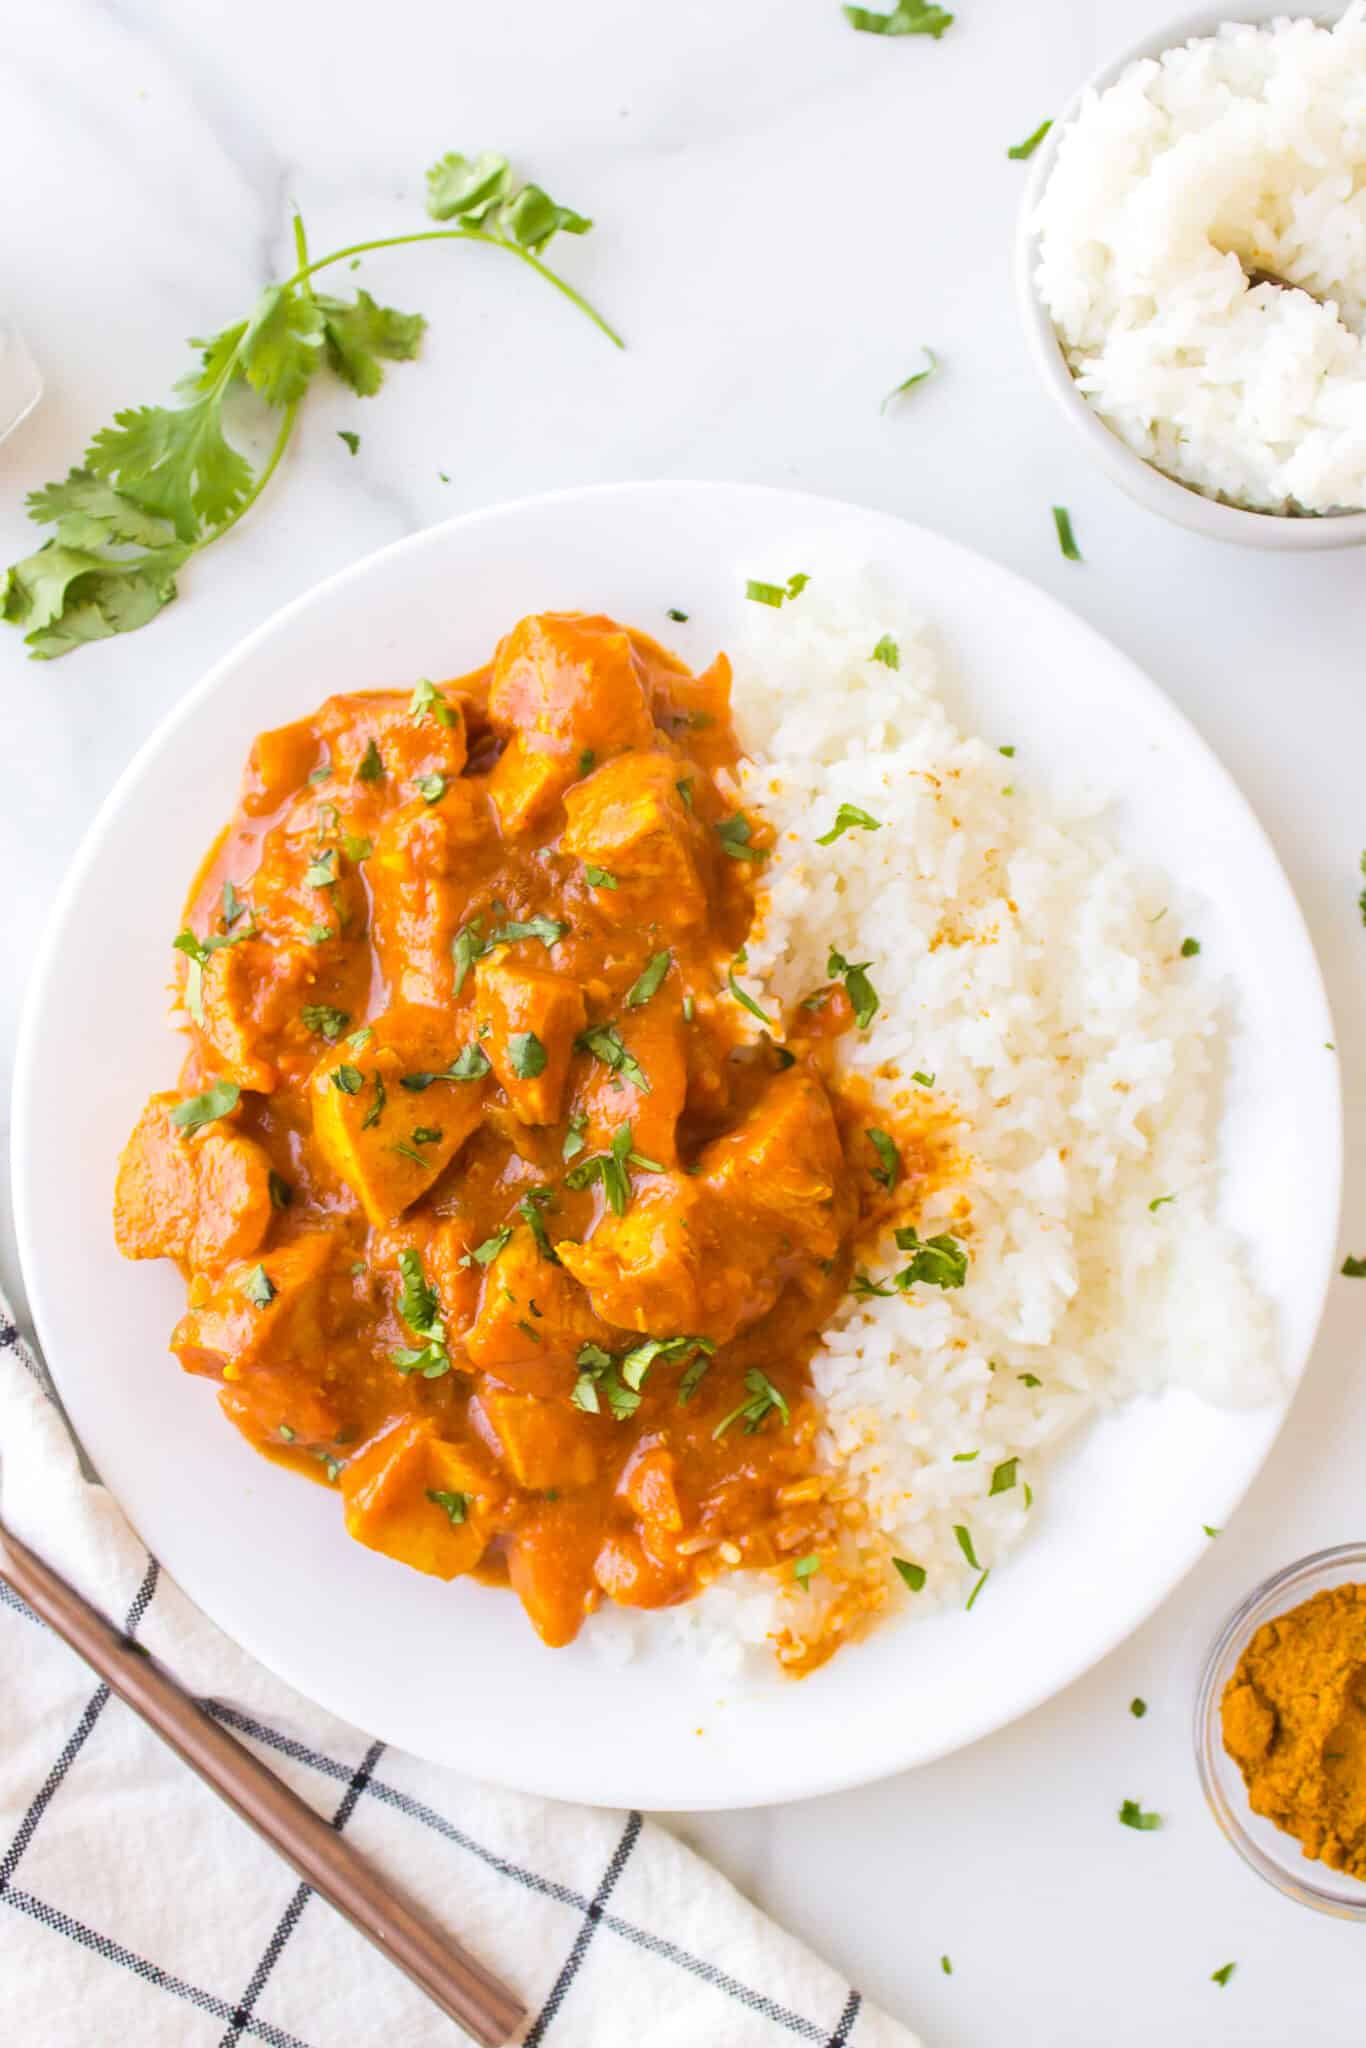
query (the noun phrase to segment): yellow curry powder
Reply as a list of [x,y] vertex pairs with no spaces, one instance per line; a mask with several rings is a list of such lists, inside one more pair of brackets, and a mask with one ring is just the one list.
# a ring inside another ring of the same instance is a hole
[[1324,1590],[1256,1630],[1221,1698],[1223,1744],[1243,1775],[1252,1809],[1300,1841],[1305,1856],[1366,1879],[1366,1585],[1347,1584]]

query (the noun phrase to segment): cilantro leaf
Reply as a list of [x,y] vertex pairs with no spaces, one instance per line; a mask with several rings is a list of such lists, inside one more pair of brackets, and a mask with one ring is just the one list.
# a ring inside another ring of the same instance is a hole
[[870,831],[882,830],[881,823],[860,807],[847,803],[840,803],[835,822],[828,832],[817,837],[815,844],[824,846],[833,843],[849,830],[855,828]]
[[201,1093],[178,1103],[170,1112],[172,1122],[187,1133],[230,1113],[239,1103],[241,1091],[239,1085],[230,1081],[218,1081]]
[[235,368],[270,406],[288,406],[299,402],[322,360],[324,319],[312,295],[271,284],[262,293],[235,347]]
[[1151,1831],[1160,1828],[1162,1824],[1162,1818],[1157,1812],[1144,1812],[1140,1803],[1131,1799],[1124,1799],[1118,1814],[1121,1824],[1140,1831]]
[[937,5],[927,4],[927,0],[899,0],[890,13],[878,13],[860,5],[844,5],[842,11],[850,26],[860,32],[892,37],[926,34],[938,40],[952,23],[955,17]]
[[1008,148],[1006,154],[1009,159],[1018,161],[1027,160],[1031,157],[1049,132],[1053,124],[1051,118],[1045,120],[1022,142]]
[[737,814],[717,824],[715,830],[725,852],[732,859],[749,862],[758,862],[768,857],[766,851],[754,848],[750,843],[752,836],[752,828],[748,820],[741,814]]
[[244,1291],[249,1301],[258,1308],[263,1309],[275,1298],[277,1291],[263,1264],[257,1264],[247,1276],[244,1286]]
[[894,1190],[900,1180],[902,1169],[901,1155],[889,1134],[880,1128],[870,1127],[865,1130],[865,1135],[872,1145],[881,1163],[879,1167],[870,1169],[874,1180],[890,1192]]
[[922,1241],[914,1228],[909,1226],[896,1229],[895,1241],[899,1249],[913,1252],[909,1265],[895,1275],[895,1285],[903,1292],[919,1281],[948,1290],[959,1288],[964,1284],[968,1265],[968,1254],[951,1236],[941,1235]]
[[320,1034],[327,1043],[335,1043],[342,1035],[350,1021],[349,1013],[329,1005],[304,1005],[300,1014],[306,1030]]
[[884,634],[876,644],[869,658],[896,672],[900,667],[900,652],[899,643],[890,635]]
[[[934,351],[927,347],[923,347],[923,353],[926,358],[926,367],[910,375],[886,394],[880,405],[879,411],[884,414],[889,405],[935,374],[940,365]],[[872,658],[885,661],[886,657],[875,650]],[[899,649],[898,659],[885,664],[894,668],[899,667]],[[879,642],[879,647],[883,646],[884,642]],[[893,649],[897,643],[892,642]]]
[[657,993],[668,973],[672,962],[672,952],[666,949],[651,956],[645,967],[625,996],[626,1007],[642,1007]]
[[842,978],[855,1014],[855,1021],[859,1029],[866,1029],[880,1006],[878,997],[865,971],[872,963],[850,963],[833,947],[828,954],[827,973],[831,978]]
[[926,1583],[927,1575],[925,1568],[910,1561],[894,1556],[891,1562],[904,1583],[910,1591],[917,1592],[923,1589]]
[[445,1512],[452,1526],[458,1526],[466,1522],[470,1497],[462,1492],[427,1489],[426,1498]]
[[358,290],[354,302],[318,295],[316,302],[320,315],[328,365],[358,396],[367,397],[379,392],[384,378],[380,360],[404,361],[416,358],[427,323],[424,316],[378,305],[365,290]]
[[1083,560],[1074,535],[1069,511],[1065,507],[1053,506],[1052,511],[1059,544],[1063,556],[1070,561],[1079,562]]
[[534,1032],[528,1031],[512,1035],[508,1042],[508,1054],[513,1073],[519,1078],[533,1079],[543,1072],[548,1060],[545,1047]]
[[576,1049],[586,1051],[628,1081],[643,1093],[652,1093],[650,1083],[638,1063],[628,1051],[615,1026],[609,1023],[589,1028],[575,1041]]

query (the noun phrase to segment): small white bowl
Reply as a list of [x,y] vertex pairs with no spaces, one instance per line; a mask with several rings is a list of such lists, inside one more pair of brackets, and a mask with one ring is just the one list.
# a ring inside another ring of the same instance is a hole
[[[1253,511],[1214,500],[1162,472],[1132,450],[1102,419],[1076,386],[1051,319],[1036,288],[1037,237],[1030,223],[1054,165],[1060,137],[1077,115],[1085,90],[1104,91],[1135,60],[1157,57],[1195,37],[1212,35],[1223,22],[1234,20],[1261,25],[1297,12],[1288,6],[1234,6],[1218,10],[1204,9],[1177,19],[1166,29],[1148,36],[1096,70],[1072,98],[1031,160],[1016,231],[1015,262],[1016,288],[1028,343],[1045,385],[1100,467],[1134,500],[1171,521],[1210,538],[1273,550],[1314,551],[1366,544],[1366,510],[1320,515],[1294,515]],[[1314,19],[1330,21],[1337,16],[1314,13]]]

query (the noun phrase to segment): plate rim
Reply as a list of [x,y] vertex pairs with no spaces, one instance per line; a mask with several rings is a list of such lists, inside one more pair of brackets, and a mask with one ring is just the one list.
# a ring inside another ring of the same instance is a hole
[[[441,536],[508,516],[616,497],[740,495],[784,509],[789,522],[847,515],[894,529],[903,543],[923,538],[1062,615],[1071,630],[1126,672],[1128,683],[1186,750],[1203,758],[1264,849],[1279,882],[1309,975],[1304,997],[1318,1006],[1327,1040],[1337,1039],[1319,955],[1304,910],[1267,830],[1234,776],[1185,711],[1131,655],[1045,587],[982,551],[886,509],[830,494],[720,478],[627,478],[522,495],[482,504],[370,550],[301,591],[232,643],[150,730],[92,815],[57,891],[38,947],[20,1015],[12,1091],[11,1190],[18,1257],[34,1328],[65,1415],[62,1367],[43,1342],[44,1300],[26,1193],[32,1169],[31,1070],[38,1057],[42,1015],[58,991],[62,928],[77,904],[106,834],[147,765],[237,668],[295,617],[399,555],[435,545]],[[640,1799],[628,1784],[629,1803],[677,1811],[734,1810],[819,1797],[869,1784],[941,1759],[1009,1725],[1061,1694],[1141,1628],[1186,1579],[1204,1552],[1193,1543],[1182,1564],[1112,1626],[1089,1634],[1075,1655],[1058,1659],[1036,1685],[1012,1692],[1003,1708],[988,1707],[941,1740],[880,1753],[873,1762],[817,1771],[785,1765],[755,1793]],[[1332,1185],[1316,1288],[1299,1356],[1287,1360],[1284,1396],[1261,1410],[1275,1425],[1234,1489],[1221,1495],[1225,1519],[1234,1512],[1264,1467],[1302,1388],[1322,1324],[1340,1235],[1344,1169],[1343,1093],[1340,1061],[1331,1068]],[[480,1780],[540,1796],[614,1808],[628,1803],[621,1787],[565,1783],[534,1768],[510,1770],[499,1757]],[[176,1582],[202,1615],[244,1654],[333,1718],[352,1720],[351,1714],[318,1698],[307,1681],[243,1640],[198,1599],[195,1568]],[[106,1487],[130,1527],[144,1540],[128,1508]]]

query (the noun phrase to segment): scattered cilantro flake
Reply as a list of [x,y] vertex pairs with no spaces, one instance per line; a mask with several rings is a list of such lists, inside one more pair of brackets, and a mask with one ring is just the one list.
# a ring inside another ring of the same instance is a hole
[[839,839],[847,830],[854,829],[873,831],[882,829],[881,823],[860,807],[847,803],[840,803],[835,821],[829,831],[817,837],[815,844],[828,845]]
[[794,1561],[793,1568],[793,1578],[799,1583],[809,1588],[809,1581],[821,1570],[821,1562],[818,1554],[810,1553]]
[[344,832],[342,840],[343,850],[346,856],[355,866],[367,860],[374,854],[373,839],[367,835],[355,835]]
[[666,611],[666,615],[671,621],[679,623],[688,622],[689,614],[677,608],[669,607]]
[[735,1000],[764,1024],[772,1029],[774,1022],[751,996],[742,988],[736,979],[733,968],[727,974],[728,987]]
[[586,1115],[580,1111],[569,1117],[566,1134],[562,1147],[561,1158],[567,1164],[584,1150],[586,1142],[584,1134],[587,1123]]
[[675,787],[686,809],[692,813],[694,809],[693,791],[694,785],[692,777],[676,780]]
[[690,1024],[695,1018],[695,998],[689,993],[684,996],[681,1008],[684,1021]]
[[975,1461],[980,1454],[980,1449],[976,1449],[965,1453],[953,1454],[953,1462],[970,1462]]
[[553,1203],[551,1191],[543,1186],[527,1191],[518,1204],[518,1212],[532,1234],[540,1257],[550,1263],[557,1265],[561,1263],[551,1243],[542,1212],[544,1207]]
[[527,940],[539,940],[549,951],[572,929],[567,922],[538,915],[524,921],[513,920],[503,923],[490,934],[489,946],[508,945]]
[[934,1086],[936,1075],[920,1070],[915,1070],[911,1078],[918,1084],[929,1089]]
[[1008,758],[1014,758],[1017,748],[1013,745],[1001,745],[998,749],[999,753]]
[[652,1093],[650,1084],[639,1064],[627,1050],[615,1026],[610,1024],[602,1024],[585,1031],[576,1041],[576,1049],[586,1051],[634,1086],[642,1093]]
[[897,0],[890,12],[879,13],[860,5],[844,4],[842,11],[850,26],[860,32],[890,37],[928,35],[937,41],[952,23],[955,17],[929,0]]
[[610,872],[600,867],[590,864],[585,864],[584,872],[585,878],[590,887],[612,890],[616,890],[619,886],[618,878]]
[[1147,1712],[1147,1702],[1142,1698],[1136,1695],[1130,1702],[1129,1710],[1132,1716],[1137,1719],[1143,1718]]
[[225,880],[222,891],[222,916],[228,931],[247,910],[248,906],[241,899],[233,883],[229,880]]
[[1124,1799],[1117,1815],[1121,1824],[1139,1831],[1154,1831],[1162,1826],[1162,1818],[1157,1812],[1144,1812],[1140,1803],[1131,1799]]
[[534,1032],[528,1031],[512,1035],[508,1042],[508,1056],[513,1073],[520,1079],[532,1079],[542,1073],[547,1063],[547,1054],[544,1045]]
[[306,1029],[322,1036],[327,1043],[335,1043],[342,1035],[350,1021],[349,1013],[329,1005],[303,1005],[300,1015]]
[[892,1563],[900,1578],[910,1591],[918,1592],[923,1589],[926,1583],[927,1575],[925,1568],[908,1560],[893,1556]]
[[1077,545],[1073,531],[1069,511],[1065,507],[1054,506],[1052,510],[1059,546],[1064,557],[1069,561],[1081,562],[1083,558]]
[[1222,1987],[1226,1987],[1237,1966],[1235,1962],[1229,1962],[1214,1971],[1211,1975],[1211,1981]]
[[494,1260],[510,1240],[513,1234],[513,1226],[505,1225],[464,1255],[459,1264],[466,1266],[473,1263],[485,1268]]
[[1053,124],[1051,119],[1045,119],[1024,141],[1008,148],[1006,154],[1009,159],[1017,161],[1029,160],[1050,130]]
[[1042,1384],[1041,1378],[1030,1372],[1022,1372],[1018,1376],[1024,1386],[1031,1388],[1039,1388]]
[[170,1112],[172,1122],[180,1129],[189,1132],[230,1113],[238,1104],[241,1092],[238,1084],[230,1081],[218,1081],[201,1093],[181,1101]]
[[965,1604],[965,1611],[970,1611],[975,1604],[978,1597],[990,1577],[990,1568],[982,1571]]
[[323,761],[310,772],[307,778],[309,785],[317,785],[329,779],[332,773],[332,765],[330,759],[325,755]]
[[462,1525],[467,1520],[469,1498],[466,1494],[453,1491],[426,1489],[426,1498],[445,1512],[452,1526]]
[[857,1268],[850,1285],[850,1293],[857,1298],[891,1298],[896,1291],[893,1287],[875,1280],[861,1268]]
[[325,943],[335,936],[334,928],[324,925],[314,925],[309,927],[306,933],[306,939],[309,944],[316,945]]
[[743,814],[737,813],[732,817],[717,824],[714,828],[725,852],[732,859],[755,862],[768,858],[765,850],[755,848],[750,844],[752,837],[752,827]]
[[381,779],[384,774],[383,761],[373,735],[369,740],[365,751],[356,769],[356,779],[365,782]]
[[334,1070],[331,1076],[331,1083],[340,1092],[350,1095],[360,1094],[363,1083],[363,1076],[355,1066],[344,1062]]
[[781,607],[787,594],[782,586],[751,579],[747,581],[745,594],[749,600],[775,608]]
[[1177,1198],[1173,1193],[1151,1199],[1148,1205],[1150,1213],[1155,1212],[1164,1206],[1174,1203]]
[[1207,1537],[1213,1539],[1218,1537],[1222,1532],[1220,1528],[1209,1525],[1202,1525],[1203,1531]]
[[865,1130],[865,1135],[875,1150],[881,1163],[878,1167],[870,1169],[873,1179],[889,1192],[894,1191],[901,1177],[902,1167],[901,1157],[894,1142],[886,1131],[871,1126]]
[[1014,1457],[997,1465],[993,1470],[989,1493],[993,1496],[1013,1489],[1017,1482],[1018,1458]]
[[448,729],[453,728],[456,722],[456,715],[443,693],[426,678],[420,678],[415,688],[409,706],[409,715],[412,723],[419,724],[429,715],[439,724]]
[[892,635],[884,634],[876,644],[869,658],[895,671],[900,669],[900,645]]
[[417,791],[427,805],[433,805],[440,801],[445,792],[447,785],[446,777],[438,771],[416,777],[413,784]]
[[1188,937],[1182,940],[1180,951],[1182,958],[1191,958],[1201,953],[1200,941],[1192,937]]
[[257,1308],[264,1309],[275,1298],[277,1291],[263,1264],[258,1263],[247,1276],[244,1286],[244,1291],[247,1297]]
[[831,948],[827,963],[827,975],[832,979],[841,978],[854,1010],[855,1021],[859,1029],[866,1029],[879,1007],[879,999],[865,971],[872,962],[850,963],[836,950]]
[[[938,359],[933,350],[924,346],[923,351],[927,366],[909,376],[887,393],[881,402],[880,412],[884,413],[892,403],[935,374],[939,366]],[[945,25],[953,18],[949,15],[945,20]]]
[[964,1283],[968,1265],[968,1254],[951,1236],[942,1234],[922,1241],[913,1227],[907,1226],[896,1229],[895,1241],[899,1249],[912,1252],[913,1256],[908,1265],[894,1276],[894,1285],[903,1292],[918,1282],[938,1286],[946,1290],[960,1288]]
[[358,453],[360,442],[360,437],[358,433],[352,430],[338,430],[337,437],[345,443],[353,457]]
[[306,870],[303,878],[306,886],[320,889],[332,886],[338,879],[338,857],[336,849],[330,848],[317,854]]
[[371,1129],[380,1122],[387,1104],[387,1092],[383,1076],[376,1070],[372,1076],[375,1089],[375,1098],[361,1119],[361,1130]]
[[945,1954],[940,1957],[941,1971],[947,1976],[951,1976],[953,1972],[949,1955]]
[[482,920],[476,917],[458,931],[452,943],[452,951],[455,967],[454,995],[459,996],[472,966],[491,950],[491,942],[483,936]]
[[295,1441],[296,1433],[289,1425],[281,1423],[279,1427],[278,1433],[282,1441],[289,1443]]
[[1345,1277],[1366,1277],[1366,1258],[1359,1258],[1349,1254],[1344,1260],[1340,1273]]
[[672,952],[666,949],[652,955],[640,975],[627,993],[625,1001],[628,1008],[642,1007],[656,994],[667,976],[672,962]]
[[954,1534],[960,1548],[970,1568],[979,1572],[983,1569],[975,1553],[970,1532],[965,1525],[954,1525]]
[[349,1048],[354,1051],[360,1051],[373,1040],[374,1036],[373,1026],[365,1025],[349,1036],[347,1042]]
[[790,1410],[784,1397],[763,1372],[754,1367],[745,1372],[744,1383],[750,1398],[741,1402],[722,1419],[712,1432],[713,1440],[719,1440],[736,1420],[742,1420],[745,1434],[756,1433],[770,1413],[778,1413],[783,1425],[790,1423]]

